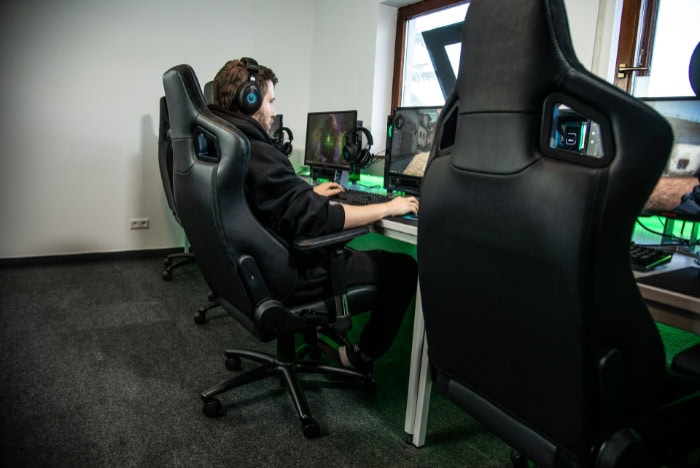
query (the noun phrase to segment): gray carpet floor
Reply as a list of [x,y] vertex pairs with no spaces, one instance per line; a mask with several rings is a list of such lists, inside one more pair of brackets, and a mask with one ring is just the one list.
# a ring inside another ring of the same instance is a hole
[[[211,312],[205,325],[195,325],[193,317],[199,306],[205,303],[208,290],[195,264],[176,270],[170,283],[161,279],[162,257],[33,266],[0,267],[0,430],[0,461],[4,466],[61,467],[143,467],[147,466],[226,467],[507,467],[510,449],[440,395],[432,396],[426,445],[421,450],[405,443],[404,418],[413,315],[408,315],[392,351],[376,364],[377,392],[373,396],[358,388],[341,388],[319,377],[303,377],[312,411],[324,433],[319,439],[307,440],[302,434],[290,398],[276,379],[264,380],[227,393],[222,399],[227,413],[218,420],[203,416],[199,392],[231,375],[224,365],[223,350],[234,347],[274,351],[274,343],[260,343],[219,308]],[[362,319],[356,319],[355,330],[361,328]]]

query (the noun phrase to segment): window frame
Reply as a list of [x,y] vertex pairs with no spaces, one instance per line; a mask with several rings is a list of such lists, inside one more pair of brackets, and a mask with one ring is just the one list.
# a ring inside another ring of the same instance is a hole
[[[623,0],[615,70],[614,85],[631,94],[632,74],[636,73],[639,76],[648,76],[653,52],[654,37],[659,6],[659,0]],[[628,67],[641,68],[643,69],[622,73],[618,71],[622,63]]]
[[406,26],[408,21],[417,17],[459,4],[471,3],[469,0],[424,0],[420,2],[402,7],[398,9],[394,53],[394,65],[392,85],[391,103],[392,108],[400,105],[401,91],[403,80],[404,59]]

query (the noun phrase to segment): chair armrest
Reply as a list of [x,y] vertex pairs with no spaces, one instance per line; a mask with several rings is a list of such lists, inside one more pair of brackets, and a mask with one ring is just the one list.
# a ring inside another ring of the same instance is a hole
[[344,244],[355,238],[368,233],[370,229],[366,226],[359,227],[345,230],[339,232],[326,235],[308,238],[303,238],[297,239],[293,242],[292,247],[295,250],[301,252],[305,252],[314,250],[325,247]]

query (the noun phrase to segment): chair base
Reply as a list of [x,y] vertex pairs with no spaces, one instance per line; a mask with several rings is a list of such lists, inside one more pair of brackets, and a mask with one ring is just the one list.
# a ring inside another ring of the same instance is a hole
[[[363,373],[350,369],[328,365],[315,361],[300,361],[295,359],[293,349],[294,337],[279,337],[277,356],[255,351],[235,349],[226,351],[226,367],[230,370],[241,369],[241,359],[246,359],[260,364],[259,366],[241,373],[234,377],[204,391],[201,395],[203,402],[203,413],[209,417],[216,417],[222,415],[222,404],[215,396],[237,387],[269,377],[277,376],[286,388],[293,402],[304,436],[308,438],[315,438],[321,434],[319,425],[313,417],[298,376],[299,373],[312,374],[322,374],[339,377],[350,382],[362,383],[366,390],[373,392],[376,388],[376,383],[372,375]],[[291,359],[286,359],[282,356],[290,356],[289,351],[290,343],[292,347]]]
[[168,255],[164,262],[164,269],[162,273],[163,280],[170,281],[172,278],[172,273],[174,269],[178,268],[187,264],[193,263],[195,260],[194,254],[191,252],[182,252]]

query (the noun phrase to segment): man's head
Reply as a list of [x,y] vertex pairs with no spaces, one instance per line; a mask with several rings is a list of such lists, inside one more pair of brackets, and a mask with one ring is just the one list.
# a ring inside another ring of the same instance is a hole
[[[214,79],[213,88],[213,95],[214,103],[223,108],[235,112],[241,112],[236,97],[239,89],[249,84],[250,73],[244,60],[230,60],[221,68]],[[270,68],[260,65],[255,75],[255,83],[260,89],[262,96],[262,104],[258,110],[251,115],[268,133],[275,118],[273,103],[275,99],[274,88],[278,81],[277,77]]]

